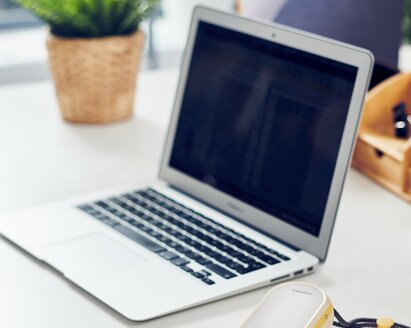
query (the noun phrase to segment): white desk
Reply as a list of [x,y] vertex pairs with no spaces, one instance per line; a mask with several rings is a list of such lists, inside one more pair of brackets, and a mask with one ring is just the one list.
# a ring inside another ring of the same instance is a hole
[[[177,76],[177,71],[144,72],[140,77],[135,118],[128,121],[106,126],[83,126],[64,123],[60,120],[52,84],[45,82],[0,88],[0,154],[0,213],[6,212],[71,196],[106,186],[131,183],[156,177],[166,127],[170,114]],[[335,228],[328,259],[316,273],[302,279],[322,286],[332,299],[336,307],[348,319],[360,316],[391,316],[400,322],[411,324],[411,206],[356,172],[350,170]],[[63,279],[58,274],[39,264],[27,255],[0,238],[0,327],[131,327],[238,327],[246,315],[267,290],[265,288],[141,324],[128,321]]]

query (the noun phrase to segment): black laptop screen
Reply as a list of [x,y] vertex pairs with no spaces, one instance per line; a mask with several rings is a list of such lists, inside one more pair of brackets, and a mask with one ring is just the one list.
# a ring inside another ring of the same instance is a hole
[[357,68],[322,57],[203,22],[199,23],[170,160],[170,166],[186,174],[309,233],[318,236],[321,226],[357,72]]

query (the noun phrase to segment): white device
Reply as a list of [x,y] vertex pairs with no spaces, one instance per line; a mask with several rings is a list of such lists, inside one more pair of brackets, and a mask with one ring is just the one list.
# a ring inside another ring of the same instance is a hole
[[255,21],[199,6],[194,12],[158,181],[130,188],[106,190],[8,215],[0,219],[0,233],[39,260],[45,262],[81,288],[129,319],[139,321],[149,319],[312,272],[320,261],[325,260],[345,176],[349,163],[357,126],[373,63],[372,55],[368,51],[279,25]]
[[315,285],[302,282],[292,282],[281,284],[271,289],[255,307],[240,328],[267,328],[276,327],[299,328],[328,328],[332,327],[333,321],[333,305],[326,293],[322,289]]

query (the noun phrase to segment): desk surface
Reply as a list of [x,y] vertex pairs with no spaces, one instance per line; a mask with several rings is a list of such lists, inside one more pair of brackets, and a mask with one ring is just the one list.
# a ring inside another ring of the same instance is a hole
[[[108,186],[133,183],[156,176],[165,133],[171,110],[177,78],[177,71],[143,72],[140,77],[135,117],[125,122],[104,126],[83,126],[64,123],[60,118],[52,84],[48,82],[36,83],[0,88],[0,152],[3,156],[0,165],[0,214]],[[328,259],[315,273],[302,279],[320,285],[330,296],[335,306],[347,318],[362,316],[390,316],[401,322],[411,324],[411,206],[351,169],[345,188],[335,228]],[[132,327],[238,327],[246,315],[269,288],[265,288],[143,323],[133,323],[123,318],[49,269],[38,264],[27,255],[0,238],[0,327]]]

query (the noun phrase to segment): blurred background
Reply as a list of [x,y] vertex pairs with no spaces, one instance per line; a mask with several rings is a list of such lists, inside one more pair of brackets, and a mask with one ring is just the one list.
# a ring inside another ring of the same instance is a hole
[[[0,84],[25,82],[48,79],[49,75],[47,64],[47,52],[44,41],[47,34],[47,26],[27,11],[22,9],[10,0],[0,0]],[[175,67],[179,65],[187,34],[192,10],[196,5],[201,4],[215,7],[223,10],[234,11],[235,1],[231,0],[163,0],[159,6],[153,13],[151,19],[144,22],[142,27],[146,34],[146,45],[142,69],[153,69]]]
[[[271,20],[335,38],[369,48],[376,54],[377,62],[389,71],[383,73],[389,75],[399,67],[406,70],[411,69],[411,61],[404,58],[411,57],[410,47],[400,45],[409,40],[411,33],[409,17],[411,11],[410,0],[397,0],[393,1],[381,0],[366,0],[359,2],[355,0],[224,0],[163,0],[143,26],[147,38],[143,63],[143,69],[154,69],[175,67],[179,65],[188,30],[192,9],[199,4],[234,12],[239,8],[244,15]],[[48,79],[47,54],[44,41],[47,34],[47,26],[28,12],[22,9],[11,0],[0,0],[0,84],[20,83]]]

